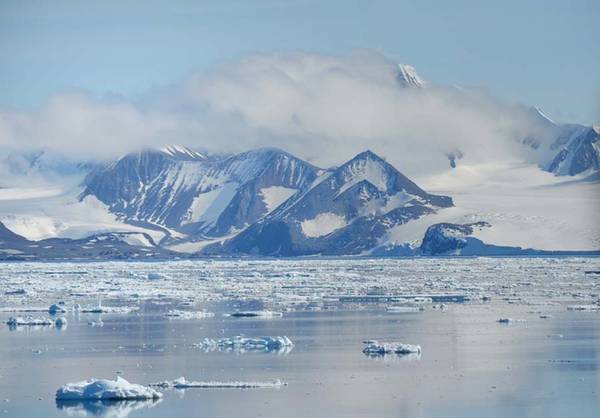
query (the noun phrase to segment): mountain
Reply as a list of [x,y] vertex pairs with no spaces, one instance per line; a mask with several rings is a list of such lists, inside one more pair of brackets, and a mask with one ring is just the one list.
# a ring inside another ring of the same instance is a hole
[[572,176],[589,171],[598,172],[600,169],[600,128],[596,127],[586,127],[576,126],[566,131],[564,135],[558,137],[553,147],[559,150],[546,169],[551,172],[557,175],[568,175]]
[[204,238],[219,237],[233,233],[251,224],[274,209],[299,190],[312,183],[317,176],[319,169],[279,149],[261,149],[219,158],[211,158],[189,150],[174,150],[170,147],[159,150],[149,150],[127,155],[108,165],[92,172],[84,182],[85,187],[79,198],[94,196],[122,219],[132,223],[164,227],[183,234]]
[[467,224],[440,223],[432,225],[428,228],[423,239],[421,246],[413,251],[411,255],[434,256],[531,256],[584,255],[595,256],[600,255],[600,251],[548,251],[510,246],[503,246],[484,243],[483,241],[473,236],[475,232],[484,228],[491,228],[490,224],[486,222],[476,222]]
[[230,240],[209,246],[204,250],[204,254],[251,254],[275,256],[362,254],[374,248],[390,228],[433,213],[438,209],[453,206],[452,198],[429,194],[420,188],[383,159],[370,151],[365,151],[339,167],[322,173],[307,189],[293,196],[274,211]]
[[414,87],[421,88],[425,86],[425,83],[420,77],[417,73],[415,67],[405,64],[398,64],[398,72],[396,78],[399,83],[404,87]]
[[542,141],[538,138],[530,137],[523,139],[524,143],[537,151],[540,157],[540,164],[541,168],[558,176],[573,176],[583,173],[591,174],[600,171],[600,127],[587,126],[576,124],[558,124],[550,120],[539,108],[531,107],[529,111],[529,117],[548,133],[550,141]]
[[53,238],[36,241],[30,240],[11,231],[0,222],[0,260],[11,260],[16,261],[31,260],[71,260],[75,259],[88,260],[121,259],[136,259],[171,258],[178,255],[177,254],[159,247],[148,234],[131,232],[109,233],[96,234],[83,239],[76,240],[63,238]]

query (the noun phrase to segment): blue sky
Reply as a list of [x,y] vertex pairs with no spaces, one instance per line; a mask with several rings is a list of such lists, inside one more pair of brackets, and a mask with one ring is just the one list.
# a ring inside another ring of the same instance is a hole
[[38,106],[53,93],[74,89],[84,89],[96,95],[117,94],[133,98],[155,88],[177,83],[193,71],[209,69],[225,61],[237,59],[249,53],[298,50],[326,54],[345,54],[357,48],[375,49],[398,61],[414,65],[423,78],[433,83],[481,87],[505,99],[539,106],[555,120],[589,123],[600,123],[600,40],[598,34],[600,2],[596,0],[566,1],[344,1],[149,1],[45,1],[3,0],[0,5],[0,108],[26,108]]

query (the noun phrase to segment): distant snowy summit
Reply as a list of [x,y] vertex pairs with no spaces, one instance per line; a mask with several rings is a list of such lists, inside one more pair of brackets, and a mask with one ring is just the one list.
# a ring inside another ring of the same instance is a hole
[[530,116],[544,128],[552,140],[545,146],[535,137],[524,138],[523,142],[540,153],[540,165],[542,169],[560,176],[575,176],[583,173],[592,174],[600,172],[600,128],[595,126],[587,126],[576,124],[557,124],[549,118],[537,107],[531,107],[529,111]]

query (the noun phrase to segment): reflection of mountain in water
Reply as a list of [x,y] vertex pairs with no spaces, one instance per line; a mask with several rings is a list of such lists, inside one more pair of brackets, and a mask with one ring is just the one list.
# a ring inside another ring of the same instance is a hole
[[128,416],[134,411],[154,406],[162,400],[127,401],[109,400],[81,401],[73,401],[57,400],[56,403],[57,408],[64,411],[69,415],[98,417],[107,418],[124,418]]

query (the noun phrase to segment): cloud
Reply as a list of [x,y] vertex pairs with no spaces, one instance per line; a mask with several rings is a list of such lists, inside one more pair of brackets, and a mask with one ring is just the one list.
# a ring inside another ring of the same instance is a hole
[[261,146],[277,146],[322,166],[337,164],[367,148],[381,154],[410,175],[448,168],[447,154],[460,151],[466,161],[481,162],[488,160],[523,158],[523,146],[516,140],[532,134],[543,138],[545,133],[520,105],[505,103],[484,92],[432,85],[422,89],[403,87],[397,80],[398,65],[380,53],[369,51],[359,51],[346,56],[332,56],[304,53],[256,54],[192,76],[178,86],[149,94],[144,100],[136,103],[122,99],[100,100],[82,92],[61,93],[53,96],[37,110],[28,112],[0,111],[0,147],[12,151],[47,149],[77,157],[97,159],[112,158],[133,150],[170,143],[178,143],[219,152],[237,152]]

